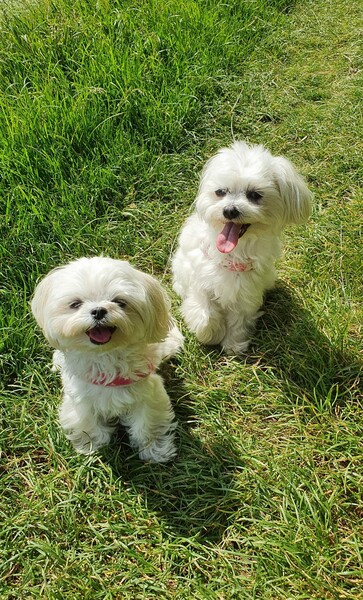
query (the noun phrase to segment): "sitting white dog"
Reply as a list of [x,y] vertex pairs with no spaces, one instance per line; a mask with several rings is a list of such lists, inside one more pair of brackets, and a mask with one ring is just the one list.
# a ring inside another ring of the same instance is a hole
[[250,335],[259,316],[265,291],[273,287],[276,278],[275,262],[280,253],[280,234],[285,225],[304,223],[311,213],[311,194],[304,181],[289,161],[282,157],[274,157],[261,145],[249,147],[245,142],[235,142],[231,147],[222,149],[206,163],[202,175],[198,194],[195,203],[195,211],[186,221],[180,235],[178,247],[172,261],[173,285],[175,292],[182,297],[182,313],[188,327],[195,333],[198,340],[205,344],[221,344],[227,354],[238,354],[248,349]]
[[78,452],[88,454],[108,443],[118,421],[127,426],[132,447],[138,450],[141,459],[153,462],[165,462],[175,457],[174,432],[174,412],[160,376],[155,372],[161,361],[175,354],[182,345],[182,336],[170,318],[169,301],[163,289],[156,279],[135,269],[127,262],[104,257],[80,259],[53,270],[37,285],[31,305],[34,316],[51,346],[55,348],[53,366],[61,371],[64,395],[60,411],[60,420],[62,427]]

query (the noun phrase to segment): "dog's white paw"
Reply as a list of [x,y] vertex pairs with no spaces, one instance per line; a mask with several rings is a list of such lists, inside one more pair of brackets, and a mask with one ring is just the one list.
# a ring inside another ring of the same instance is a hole
[[110,442],[111,436],[114,428],[103,429],[96,432],[88,433],[83,431],[79,431],[75,430],[70,433],[66,434],[67,439],[70,440],[73,446],[77,453],[85,455],[89,455],[95,452],[102,447],[106,445]]
[[168,462],[175,458],[177,452],[176,447],[174,443],[174,434],[167,434],[156,439],[140,451],[139,454],[140,459],[147,462],[159,463],[163,463]]
[[223,341],[222,346],[223,349],[226,354],[231,356],[236,355],[245,354],[248,350],[250,344],[250,340],[245,340],[247,341],[230,343],[227,341]]
[[203,324],[199,324],[195,330],[195,335],[199,342],[206,345],[218,345],[221,341],[225,332],[224,328],[221,328],[219,325],[214,329],[210,322],[205,326]]

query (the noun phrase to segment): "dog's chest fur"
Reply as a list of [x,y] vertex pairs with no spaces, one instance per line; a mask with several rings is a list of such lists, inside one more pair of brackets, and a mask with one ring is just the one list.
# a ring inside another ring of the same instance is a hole
[[[179,280],[175,290],[183,296],[190,286],[205,290],[211,298],[218,301],[222,306],[230,306],[263,294],[265,290],[273,287],[275,279],[275,262],[280,254],[280,241],[278,235],[269,232],[256,230],[247,231],[239,241],[234,251],[228,255],[220,253],[216,247],[217,231],[200,219],[197,215],[193,215],[187,222],[180,237],[180,244],[174,259],[178,264]],[[229,270],[226,266],[228,261],[248,265],[245,271]],[[180,282],[180,271],[184,273]]]

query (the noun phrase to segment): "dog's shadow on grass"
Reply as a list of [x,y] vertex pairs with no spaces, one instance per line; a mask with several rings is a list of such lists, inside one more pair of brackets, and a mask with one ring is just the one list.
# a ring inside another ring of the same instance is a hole
[[230,441],[223,443],[222,439],[203,442],[200,437],[195,416],[182,381],[174,374],[172,365],[166,365],[162,373],[176,413],[179,424],[176,436],[178,452],[175,461],[165,464],[144,464],[137,456],[133,456],[128,443],[127,433],[121,429],[109,447],[104,450],[104,458],[111,467],[115,477],[126,483],[136,497],[141,495],[144,505],[161,520],[165,533],[188,539],[193,538],[202,542],[217,543],[228,526],[230,517],[239,506],[240,498],[234,484],[236,469],[242,470],[241,460]]
[[302,308],[301,303],[294,292],[286,285],[280,284],[268,294],[265,300],[264,314],[259,321],[252,347],[252,354],[243,362],[257,362],[261,367],[272,366],[277,377],[288,386],[296,398],[306,399],[312,408],[318,411],[332,408],[336,405],[343,405],[349,397],[353,397],[359,390],[359,376],[363,367],[357,357],[342,347],[339,347],[321,331],[307,309]]

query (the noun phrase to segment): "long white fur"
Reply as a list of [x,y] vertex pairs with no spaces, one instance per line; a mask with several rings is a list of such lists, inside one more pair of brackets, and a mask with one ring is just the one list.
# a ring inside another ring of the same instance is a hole
[[[175,426],[173,410],[161,378],[155,371],[162,361],[175,354],[182,347],[183,337],[170,318],[168,297],[156,279],[133,268],[129,263],[105,257],[93,257],[80,259],[52,271],[37,285],[32,302],[32,311],[46,338],[55,349],[53,360],[54,369],[61,371],[64,394],[59,413],[61,426],[78,453],[90,454],[109,442],[119,421],[127,427],[132,447],[138,451],[141,459],[153,462],[166,462],[175,456],[174,432]],[[95,325],[91,311],[96,307],[104,307],[108,312],[101,324],[116,327],[110,341],[101,345],[93,344],[86,332]],[[118,376],[137,379],[140,374],[148,374],[130,385],[113,387],[91,383],[101,375],[108,383]],[[76,299],[83,303],[76,309],[71,307]],[[125,303],[124,308],[113,301],[121,298]]]
[[[231,147],[223,148],[205,164],[193,213],[186,221],[181,231],[177,249],[172,261],[173,285],[175,292],[182,297],[182,314],[188,326],[203,344],[221,344],[227,354],[238,354],[247,351],[256,320],[260,314],[265,291],[273,287],[276,279],[275,262],[280,254],[280,234],[286,225],[305,222],[311,213],[311,194],[304,181],[289,161],[282,157],[274,157],[262,146],[249,146],[243,142],[235,142]],[[244,272],[229,271],[224,265],[226,258],[216,247],[217,237],[227,220],[223,214],[223,209],[236,206],[240,214],[232,222],[250,224],[249,228],[240,238],[237,245],[227,257],[232,262],[246,264],[249,268]],[[252,189],[258,191],[262,197],[260,203],[251,203],[245,193]],[[226,188],[228,192],[223,198],[217,197],[215,191]]]

